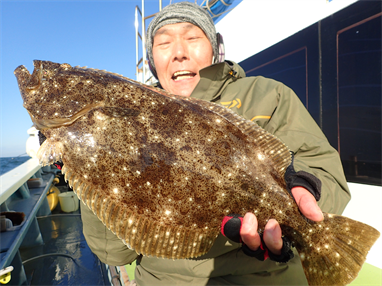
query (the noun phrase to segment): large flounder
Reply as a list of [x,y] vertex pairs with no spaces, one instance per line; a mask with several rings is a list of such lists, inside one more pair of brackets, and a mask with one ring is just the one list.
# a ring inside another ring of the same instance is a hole
[[192,98],[174,96],[112,73],[45,61],[34,61],[35,70],[31,76],[24,66],[19,66],[15,72],[24,103],[35,125],[47,138],[40,148],[38,155],[41,163],[45,165],[62,159],[64,165],[63,172],[80,199],[89,206],[102,222],[131,248],[144,255],[176,259],[200,256],[209,250],[218,234],[222,219],[226,214],[253,212],[258,216],[260,232],[269,218],[274,218],[280,223],[283,233],[291,239],[298,251],[310,285],[346,285],[355,278],[361,267],[371,246],[379,236],[379,232],[369,226],[341,216],[326,214],[323,222],[315,223],[301,215],[295,202],[286,190],[284,179],[285,168],[292,162],[289,150],[281,141],[255,124],[238,116],[222,106]]

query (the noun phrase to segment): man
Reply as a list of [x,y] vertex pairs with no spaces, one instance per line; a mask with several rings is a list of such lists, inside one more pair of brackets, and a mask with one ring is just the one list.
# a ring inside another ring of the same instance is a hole
[[[278,82],[260,77],[246,78],[243,69],[236,64],[228,61],[219,63],[219,52],[215,28],[212,20],[206,11],[194,4],[187,2],[181,2],[166,7],[152,20],[147,33],[147,49],[150,66],[153,73],[159,81],[159,86],[168,92],[183,96],[192,96],[217,103],[230,101],[240,97],[243,107],[232,109],[242,116],[255,122],[278,137],[295,153],[294,162],[286,178],[288,186],[302,213],[314,222],[323,220],[321,209],[327,212],[342,213],[350,197],[337,152],[330,146],[325,137],[296,96],[290,89]],[[205,255],[197,259],[172,260],[143,257],[139,257],[136,272],[137,285],[230,285],[234,284],[249,285],[282,284],[299,285],[307,284],[299,259],[296,255],[286,263],[277,263],[277,257],[285,257],[285,252],[281,229],[277,221],[271,219],[267,224],[262,238],[264,245],[257,231],[257,220],[255,214],[249,213],[244,216],[240,232],[241,239],[247,250],[239,243],[235,243],[220,234],[211,250]],[[97,218],[82,204],[82,214],[84,222],[84,233],[90,247],[105,263],[120,265],[132,262],[138,255],[129,249],[99,222]],[[260,261],[258,255],[250,255],[259,252],[265,246],[276,259]],[[320,199],[319,206],[316,201]]]

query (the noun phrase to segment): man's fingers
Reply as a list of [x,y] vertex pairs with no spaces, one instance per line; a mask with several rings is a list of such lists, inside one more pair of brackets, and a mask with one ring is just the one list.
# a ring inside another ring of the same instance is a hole
[[280,226],[276,220],[272,219],[270,219],[266,225],[265,228],[263,236],[263,240],[269,251],[276,255],[280,255],[283,244],[282,236],[282,232]]
[[244,216],[242,226],[240,231],[240,235],[243,242],[252,250],[256,251],[260,246],[261,242],[260,237],[257,231],[258,227],[258,224],[256,216],[252,213],[248,213]]
[[303,215],[304,215],[309,219],[313,220],[314,221],[321,221],[324,219],[323,214],[316,201],[313,195],[303,187],[294,187],[291,191],[294,198],[299,208]]

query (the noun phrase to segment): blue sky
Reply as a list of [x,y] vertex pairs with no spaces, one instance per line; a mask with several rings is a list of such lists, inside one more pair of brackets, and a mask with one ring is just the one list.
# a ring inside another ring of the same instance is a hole
[[[25,143],[28,137],[27,130],[33,125],[27,112],[23,107],[21,98],[13,71],[18,65],[24,65],[32,73],[34,59],[45,60],[61,63],[66,63],[111,71],[135,79],[135,30],[134,25],[136,4],[141,6],[141,0],[101,1],[34,1],[0,0],[0,66],[0,91],[1,97],[0,106],[0,157],[6,157],[17,156],[25,153]],[[159,9],[159,0],[145,0],[145,15],[155,14]],[[163,6],[169,5],[170,0],[163,0]],[[198,5],[204,1],[198,0]],[[172,3],[181,1],[173,0]]]

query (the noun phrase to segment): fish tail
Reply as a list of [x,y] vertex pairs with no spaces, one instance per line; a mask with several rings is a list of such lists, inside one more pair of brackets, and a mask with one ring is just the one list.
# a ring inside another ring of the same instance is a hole
[[300,233],[295,242],[309,285],[347,285],[356,278],[362,266],[366,259],[368,252],[380,235],[378,231],[372,227],[363,223],[342,216],[324,213],[324,221],[313,223],[310,228],[304,233]]

